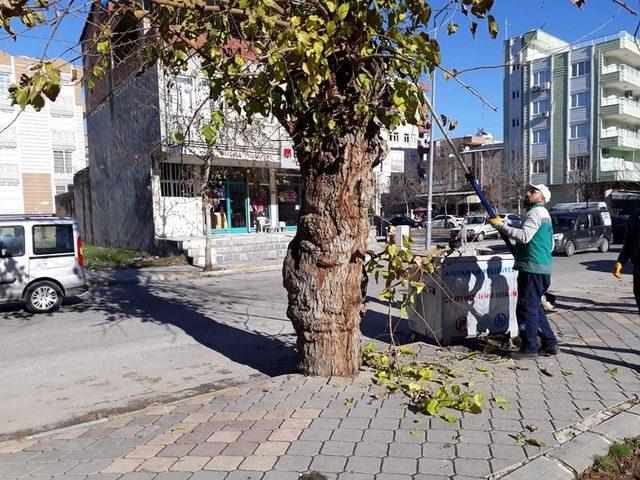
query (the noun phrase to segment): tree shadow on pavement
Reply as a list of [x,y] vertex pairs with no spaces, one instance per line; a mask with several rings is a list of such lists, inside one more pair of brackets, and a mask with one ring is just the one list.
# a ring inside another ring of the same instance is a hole
[[[575,346],[570,347],[565,349],[566,345],[561,345],[560,349],[562,353],[575,356],[598,361],[608,365],[613,365],[622,367],[630,369],[636,372],[636,373],[640,373],[640,365],[636,364],[632,364],[621,360],[604,357],[581,351],[574,350]],[[580,348],[586,348],[590,349],[595,348],[590,346],[580,346]],[[609,347],[600,347],[604,349]]]
[[260,292],[254,290],[255,295],[248,301],[231,300],[222,296],[216,297],[215,289],[202,289],[202,299],[197,304],[192,300],[199,287],[193,284],[163,283],[148,285],[123,285],[104,288],[91,292],[96,301],[75,306],[74,311],[98,313],[104,320],[96,325],[105,328],[119,327],[124,322],[138,321],[152,323],[166,328],[177,327],[200,344],[223,355],[234,362],[248,366],[266,375],[273,376],[296,372],[295,337],[283,323],[291,324],[286,318],[278,319],[272,315],[260,315],[273,312],[274,298],[260,297]]
[[[585,266],[587,271],[595,271],[599,272],[610,273],[612,268],[614,264],[614,260],[591,260],[589,261],[581,262],[580,265]],[[632,275],[633,271],[633,266],[630,262],[625,265],[623,270],[623,274]],[[612,276],[611,279],[615,280]]]

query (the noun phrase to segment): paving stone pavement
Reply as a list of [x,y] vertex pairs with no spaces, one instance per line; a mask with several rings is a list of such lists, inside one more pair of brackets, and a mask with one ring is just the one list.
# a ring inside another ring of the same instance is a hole
[[[293,480],[312,469],[324,473],[329,480],[416,480],[497,478],[522,465],[506,478],[573,478],[570,468],[579,469],[590,463],[590,456],[613,440],[640,433],[640,410],[637,406],[592,427],[588,433],[559,449],[552,449],[567,438],[566,428],[639,395],[640,387],[638,356],[640,320],[633,310],[609,312],[593,308],[559,313],[550,316],[562,344],[560,355],[515,365],[512,360],[478,356],[460,360],[460,354],[427,346],[420,348],[420,360],[455,365],[462,380],[471,380],[486,399],[482,414],[457,413],[453,425],[438,417],[429,417],[407,408],[407,398],[399,393],[383,398],[375,397],[380,390],[366,373],[355,379],[331,378],[308,378],[298,375],[282,376],[263,383],[215,392],[121,416],[96,425],[69,429],[38,438],[0,444],[0,479],[67,480],[223,480]],[[545,443],[543,447],[528,444],[513,437],[522,434]],[[497,404],[489,400],[498,396],[508,398],[508,404]]]

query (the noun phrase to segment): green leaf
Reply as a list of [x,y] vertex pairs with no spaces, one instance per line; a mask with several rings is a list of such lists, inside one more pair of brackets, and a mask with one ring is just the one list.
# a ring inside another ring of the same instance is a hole
[[107,41],[101,41],[103,42],[98,42],[96,46],[97,52],[102,55],[107,53],[109,49],[109,42]]
[[492,402],[500,404],[504,403],[508,403],[508,400],[504,397],[497,396],[492,398]]
[[487,368],[481,365],[479,365],[475,367],[477,371],[482,372],[486,372],[487,370]]
[[210,124],[205,124],[202,128],[202,134],[206,144],[210,147],[216,143],[217,139],[217,132],[214,127]]
[[25,107],[27,104],[28,96],[27,91],[23,88],[17,88],[13,94],[13,101],[21,107]]
[[546,444],[543,442],[535,438],[528,438],[530,439],[526,439],[526,443],[530,445],[536,446],[540,448],[542,448],[546,447]]
[[350,408],[354,406],[355,402],[356,401],[352,398],[349,398],[344,401],[345,406],[346,406]]
[[446,414],[441,417],[450,424],[456,424],[458,420],[457,419],[457,418],[452,415],[448,414]]
[[337,12],[338,16],[340,20],[344,20],[347,15],[349,11],[350,5],[347,3],[343,3],[338,7]]
[[418,429],[413,429],[411,430],[410,431],[410,435],[416,437],[420,435],[422,431]]
[[177,132],[173,132],[172,137],[173,141],[177,143],[183,143],[185,139],[184,135],[181,133]]
[[484,402],[484,398],[482,394],[478,393],[474,395],[473,398],[474,403],[478,406],[482,406],[482,405]]
[[618,375],[619,371],[617,367],[613,367],[615,368],[607,369],[608,370],[604,371],[612,376],[614,376]]
[[514,434],[508,435],[513,438],[518,442],[521,443],[525,441],[526,440],[526,436],[521,433],[517,433],[519,434]]
[[450,23],[447,28],[448,35],[451,35],[455,33],[458,29],[458,24],[456,23]]
[[404,345],[399,348],[400,353],[407,355],[414,355],[414,353],[410,348],[405,345]]
[[437,415],[439,413],[440,409],[438,405],[439,403],[438,399],[431,399],[427,404],[426,409],[429,414],[433,416]]
[[561,374],[564,376],[568,376],[573,375],[573,372],[569,371],[563,371],[565,370],[561,371]]
[[496,38],[499,32],[499,28],[497,23],[492,15],[488,15],[488,25],[489,33],[491,38],[494,39]]
[[392,244],[387,247],[387,253],[391,256],[395,256],[397,253],[397,246],[394,244]]
[[453,385],[451,388],[452,392],[456,395],[460,395],[460,386],[458,385]]
[[533,432],[537,431],[539,427],[537,425],[533,425],[527,425],[526,428],[528,431],[533,433]]
[[329,0],[327,0],[325,4],[327,8],[331,13],[335,12],[336,8],[336,4],[333,1]]

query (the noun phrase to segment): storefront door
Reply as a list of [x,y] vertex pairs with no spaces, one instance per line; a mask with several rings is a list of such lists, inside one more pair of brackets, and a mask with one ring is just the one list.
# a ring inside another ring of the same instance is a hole
[[247,203],[248,199],[246,182],[229,181],[227,186],[228,190],[228,197],[230,217],[230,231],[233,233],[248,233],[248,214]]

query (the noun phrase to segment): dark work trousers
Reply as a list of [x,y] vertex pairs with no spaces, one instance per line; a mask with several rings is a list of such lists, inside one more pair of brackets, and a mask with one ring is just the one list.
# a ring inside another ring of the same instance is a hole
[[636,302],[640,314],[640,263],[634,263],[633,278],[633,289]]
[[541,298],[546,292],[550,284],[550,275],[531,273],[520,271],[517,278],[518,290],[518,299],[516,313],[520,335],[522,342],[521,351],[525,353],[538,353],[537,336],[540,335],[543,348],[548,347],[552,347],[557,344],[557,340],[549,324],[547,317],[541,304]]

